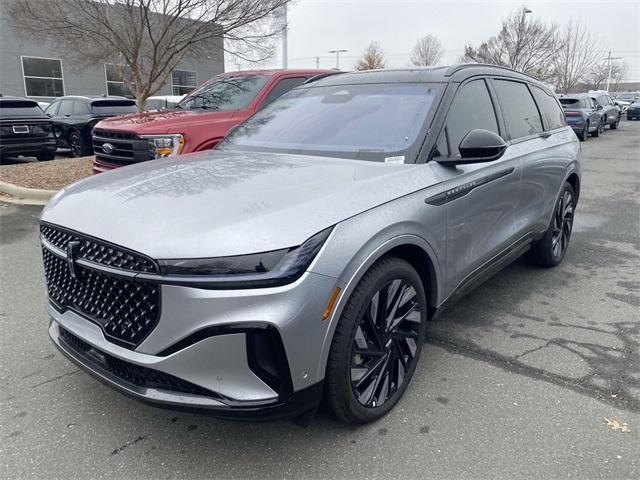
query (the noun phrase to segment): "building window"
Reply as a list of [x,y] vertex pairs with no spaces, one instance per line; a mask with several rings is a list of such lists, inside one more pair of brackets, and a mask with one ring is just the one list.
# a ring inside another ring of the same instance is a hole
[[21,57],[26,96],[31,97],[59,97],[64,96],[64,84],[61,60],[53,59],[33,57]]
[[174,70],[172,73],[172,87],[173,95],[182,95],[190,93],[197,85],[197,77],[195,71],[181,70]]
[[125,83],[123,74],[126,75],[129,70],[127,66],[123,65],[116,65],[107,63],[105,66],[105,70],[107,93],[109,95],[132,97],[133,95],[127,84]]

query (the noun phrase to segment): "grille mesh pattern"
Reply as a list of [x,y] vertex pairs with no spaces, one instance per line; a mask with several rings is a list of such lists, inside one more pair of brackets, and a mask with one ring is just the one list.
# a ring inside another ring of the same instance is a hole
[[[153,388],[212,397],[220,397],[208,390],[186,381],[166,373],[126,362],[103,352],[99,352],[104,359],[102,366],[120,378],[140,387]],[[69,345],[81,354],[85,354],[94,348],[90,345],[64,329],[60,328],[61,335]]]
[[74,240],[81,242],[78,254],[78,258],[83,258],[90,261],[111,267],[140,272],[149,273],[157,273],[158,270],[154,262],[141,255],[137,255],[115,246],[92,239],[83,237],[72,232],[45,224],[41,224],[40,230],[42,235],[46,240],[60,249],[65,250],[68,242]]
[[89,269],[76,265],[76,278],[72,277],[66,261],[52,253],[43,247],[44,268],[49,297],[52,302],[60,308],[71,308],[101,326],[106,336],[111,338],[129,348],[137,346],[156,326],[159,318],[160,295],[158,286],[150,283],[136,282]]

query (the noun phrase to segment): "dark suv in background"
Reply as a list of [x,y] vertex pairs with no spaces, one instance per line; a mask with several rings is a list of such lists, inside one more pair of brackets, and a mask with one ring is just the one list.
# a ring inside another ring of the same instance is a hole
[[603,131],[605,123],[596,105],[595,100],[586,94],[577,94],[573,95],[564,95],[559,98],[560,103],[562,107],[568,124],[574,131],[581,141],[587,140],[589,134],[596,137]]
[[46,108],[45,113],[52,121],[58,147],[69,148],[74,158],[93,154],[91,135],[94,125],[101,120],[106,118],[130,113],[134,113],[138,111],[135,101],[124,97],[110,96],[66,96],[55,100]]
[[0,96],[0,161],[6,157],[29,156],[34,156],[39,160],[51,160],[55,157],[56,145],[51,122],[35,101],[24,98],[16,97]]

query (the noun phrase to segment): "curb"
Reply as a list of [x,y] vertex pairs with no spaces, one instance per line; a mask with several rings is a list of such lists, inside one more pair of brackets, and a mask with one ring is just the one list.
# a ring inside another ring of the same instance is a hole
[[[43,205],[58,191],[55,190],[46,190],[21,187],[17,185],[1,181],[0,182],[0,192],[7,194],[24,204]],[[9,203],[15,203],[10,201],[9,201]]]

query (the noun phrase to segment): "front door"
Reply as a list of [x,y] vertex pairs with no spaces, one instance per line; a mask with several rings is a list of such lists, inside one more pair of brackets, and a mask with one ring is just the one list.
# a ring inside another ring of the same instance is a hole
[[468,82],[459,87],[448,113],[444,127],[439,135],[432,167],[444,182],[445,189],[449,194],[443,207],[447,208],[446,295],[451,294],[467,278],[513,241],[516,235],[515,216],[520,181],[521,163],[517,148],[509,147],[500,159],[490,162],[453,166],[437,163],[439,157],[455,158],[460,156],[458,146],[466,134],[473,129],[483,129],[502,134],[496,113],[497,109],[491,97],[485,79],[476,79]]

